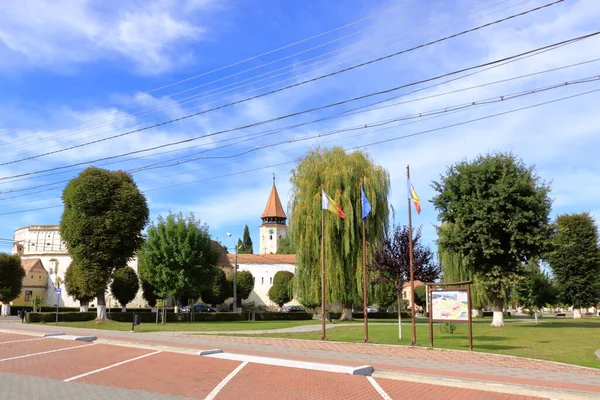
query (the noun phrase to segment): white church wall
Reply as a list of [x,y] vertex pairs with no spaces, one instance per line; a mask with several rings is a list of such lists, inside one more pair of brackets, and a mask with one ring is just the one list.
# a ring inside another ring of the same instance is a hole
[[[277,308],[277,305],[275,304],[269,299],[268,292],[271,287],[274,276],[278,271],[287,271],[295,274],[295,264],[239,264],[239,271],[247,271],[251,273],[255,280],[254,288],[246,302],[254,301],[257,306],[263,306]],[[299,304],[295,298],[287,305],[297,305]]]

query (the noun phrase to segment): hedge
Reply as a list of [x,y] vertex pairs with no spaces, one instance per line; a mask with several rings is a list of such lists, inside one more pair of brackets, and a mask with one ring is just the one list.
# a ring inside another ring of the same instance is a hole
[[[27,312],[33,312],[33,306],[11,306],[10,315],[16,316],[19,310],[24,310]],[[40,306],[39,308],[40,312],[56,312],[56,306]],[[79,307],[59,307],[59,312],[75,312],[79,311]]]
[[[398,312],[377,312],[375,313],[368,313],[368,318],[373,319],[398,319]],[[352,312],[352,319],[363,319],[363,313],[361,312]],[[330,312],[331,319],[339,319],[342,313],[339,312]],[[401,314],[401,318],[411,318],[411,314],[403,311]]]
[[[58,322],[73,322],[88,321],[96,319],[96,312],[58,312]],[[28,323],[51,322],[56,322],[56,312],[30,312],[26,314],[26,320]]]
[[283,320],[310,320],[314,317],[311,313],[301,312],[283,313],[281,312],[266,312],[262,313],[255,313],[255,319],[264,321]]

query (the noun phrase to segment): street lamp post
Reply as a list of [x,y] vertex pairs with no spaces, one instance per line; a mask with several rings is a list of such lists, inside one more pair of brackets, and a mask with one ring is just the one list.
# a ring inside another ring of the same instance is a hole
[[237,279],[238,257],[238,248],[231,234],[232,233],[227,232],[227,236],[231,237],[232,238],[232,242],[235,249],[235,257],[234,270],[233,291],[233,312],[237,312]]

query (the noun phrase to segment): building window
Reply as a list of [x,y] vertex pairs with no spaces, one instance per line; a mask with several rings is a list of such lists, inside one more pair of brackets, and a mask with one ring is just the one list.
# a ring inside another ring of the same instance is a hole
[[269,240],[272,240],[273,239],[273,235],[270,235],[269,238]]
[[26,290],[25,293],[25,301],[31,301],[32,293],[32,291],[30,290]]
[[261,284],[264,285],[264,277],[262,277],[261,280]]
[[272,286],[273,281],[272,283],[272,279],[274,278],[270,277],[270,283]]

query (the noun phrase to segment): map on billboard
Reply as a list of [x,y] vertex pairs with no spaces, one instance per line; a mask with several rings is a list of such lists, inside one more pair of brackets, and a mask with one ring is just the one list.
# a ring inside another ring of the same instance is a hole
[[461,320],[468,321],[468,296],[466,290],[457,290],[453,291],[432,291],[432,320]]

